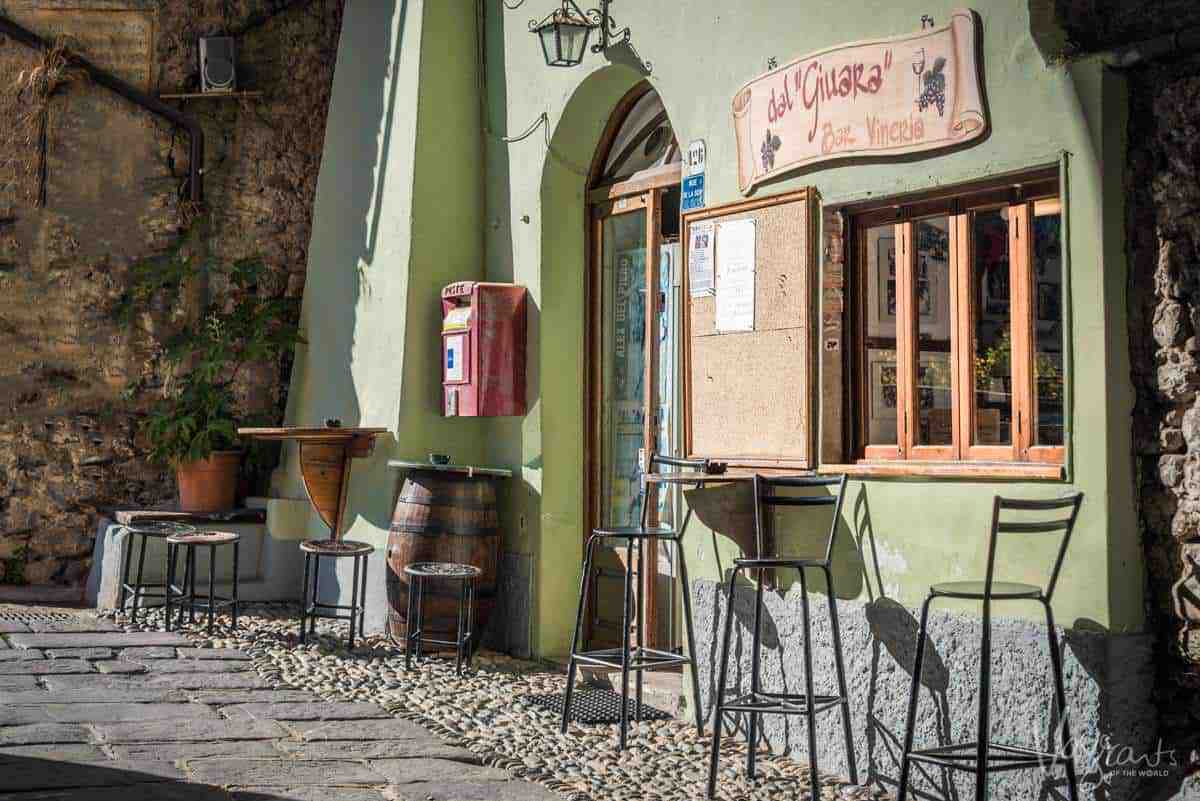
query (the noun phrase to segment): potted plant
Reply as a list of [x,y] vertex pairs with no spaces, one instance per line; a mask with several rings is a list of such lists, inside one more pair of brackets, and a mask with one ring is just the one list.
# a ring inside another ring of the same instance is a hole
[[261,297],[257,290],[264,266],[260,259],[246,259],[227,265],[206,264],[208,278],[223,276],[227,282],[229,299],[220,309],[210,308],[168,341],[164,356],[173,376],[144,424],[152,460],[175,467],[181,510],[191,512],[215,512],[233,508],[236,498],[241,460],[236,430],[237,408],[235,388],[247,365],[266,364],[291,351],[301,339],[295,319],[296,303],[293,299]]

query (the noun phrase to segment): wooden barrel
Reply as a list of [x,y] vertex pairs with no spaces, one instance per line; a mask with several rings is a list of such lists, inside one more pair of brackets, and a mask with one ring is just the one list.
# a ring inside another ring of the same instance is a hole
[[[407,564],[427,561],[450,562],[472,565],[482,570],[482,576],[476,580],[474,642],[477,646],[495,608],[500,547],[500,535],[495,488],[490,478],[412,469],[405,480],[397,500],[390,529],[387,557],[388,569],[387,583],[389,606],[388,625],[390,634],[401,644],[408,631],[407,619],[409,580],[403,571]],[[424,608],[424,630],[427,637],[452,641],[456,630],[460,582],[425,579]]]

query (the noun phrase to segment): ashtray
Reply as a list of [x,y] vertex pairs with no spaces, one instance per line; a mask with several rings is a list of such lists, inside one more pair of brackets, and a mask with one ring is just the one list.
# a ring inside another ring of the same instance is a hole
[[451,460],[449,455],[434,453],[429,453],[428,456],[429,462],[434,465],[443,466],[449,464]]

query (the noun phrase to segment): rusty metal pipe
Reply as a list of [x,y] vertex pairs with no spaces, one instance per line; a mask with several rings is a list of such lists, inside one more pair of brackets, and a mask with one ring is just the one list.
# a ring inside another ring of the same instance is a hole
[[[84,71],[93,82],[127,99],[133,103],[188,131],[190,140],[189,197],[195,203],[203,202],[203,177],[204,134],[200,124],[175,108],[144,92],[115,76],[99,68],[78,54],[68,51],[67,55],[72,65]],[[39,52],[47,52],[52,46],[40,36],[22,27],[7,17],[0,16],[0,34]]]

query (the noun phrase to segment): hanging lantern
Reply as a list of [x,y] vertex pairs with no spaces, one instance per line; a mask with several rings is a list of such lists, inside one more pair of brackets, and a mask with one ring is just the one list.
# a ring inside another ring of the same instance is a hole
[[572,0],[562,0],[562,7],[555,10],[540,22],[531,22],[530,27],[531,31],[538,36],[547,66],[570,67],[580,64],[586,51],[592,29],[596,27],[576,5]]

